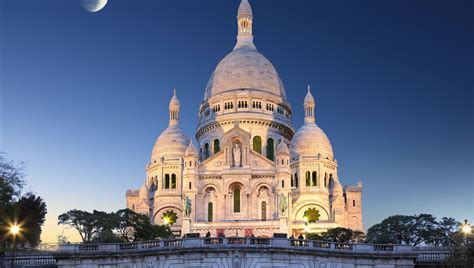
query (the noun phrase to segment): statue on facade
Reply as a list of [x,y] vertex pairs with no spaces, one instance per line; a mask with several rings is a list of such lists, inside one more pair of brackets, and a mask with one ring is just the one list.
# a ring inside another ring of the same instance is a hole
[[233,150],[233,153],[234,167],[240,167],[241,165],[241,150],[238,144],[235,144],[235,146]]
[[191,216],[192,208],[192,203],[191,199],[187,196],[186,195],[184,202],[185,203],[184,208],[185,208],[184,211],[185,217],[189,217]]
[[284,214],[286,212],[288,204],[287,203],[287,199],[284,193],[281,193],[280,196],[279,205],[281,213]]

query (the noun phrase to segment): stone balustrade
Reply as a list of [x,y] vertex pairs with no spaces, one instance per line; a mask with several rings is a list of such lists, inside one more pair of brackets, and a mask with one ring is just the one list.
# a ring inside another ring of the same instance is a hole
[[318,251],[350,252],[359,253],[363,252],[376,254],[410,252],[414,251],[413,247],[406,245],[388,245],[366,244],[342,243],[321,241],[290,239],[266,238],[256,238],[234,237],[222,238],[192,238],[152,241],[129,243],[107,244],[69,244],[61,245],[58,250],[59,253],[66,253],[85,254],[93,252],[116,253],[134,251],[154,251],[167,250],[175,248],[184,248],[197,247],[201,248],[232,247],[247,247],[251,248],[258,247],[272,247],[298,250],[300,249]]

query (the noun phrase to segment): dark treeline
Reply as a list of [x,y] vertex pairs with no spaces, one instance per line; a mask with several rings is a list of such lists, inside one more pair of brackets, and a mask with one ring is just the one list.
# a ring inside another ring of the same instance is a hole
[[168,238],[173,235],[168,225],[155,225],[150,222],[149,216],[137,213],[129,209],[122,209],[115,212],[109,213],[95,210],[90,212],[79,210],[71,210],[58,216],[58,224],[68,225],[76,229],[84,243],[101,243],[124,242],[131,242],[151,240],[164,238]]

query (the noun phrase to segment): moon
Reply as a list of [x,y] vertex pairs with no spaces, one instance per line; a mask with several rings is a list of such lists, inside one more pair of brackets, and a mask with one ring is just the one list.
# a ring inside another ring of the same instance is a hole
[[95,12],[99,11],[105,7],[107,3],[107,0],[81,0],[81,4],[87,11],[91,12]]

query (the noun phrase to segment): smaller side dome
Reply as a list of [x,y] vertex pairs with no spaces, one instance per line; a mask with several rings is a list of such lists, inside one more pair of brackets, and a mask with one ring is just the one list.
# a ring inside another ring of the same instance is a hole
[[198,156],[198,153],[196,148],[193,143],[192,139],[191,139],[189,144],[187,148],[186,147],[185,156]]
[[285,154],[289,155],[290,153],[289,149],[286,143],[282,140],[279,144],[277,148],[277,154]]

